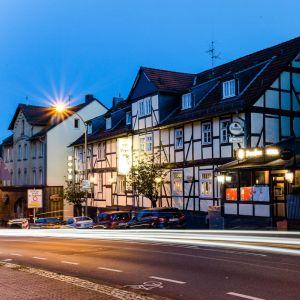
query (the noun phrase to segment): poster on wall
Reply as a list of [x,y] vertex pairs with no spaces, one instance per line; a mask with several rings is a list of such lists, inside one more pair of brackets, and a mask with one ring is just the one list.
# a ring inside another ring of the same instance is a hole
[[253,188],[251,187],[241,187],[240,190],[240,197],[241,201],[251,201],[253,196]]
[[42,208],[43,206],[43,198],[42,189],[29,189],[27,195],[28,208]]
[[237,201],[237,188],[226,188],[226,200],[229,201]]
[[270,200],[269,190],[269,186],[254,186],[253,189],[253,201],[264,202],[269,202]]
[[132,164],[132,142],[131,138],[119,138],[117,141],[117,166],[118,174],[121,175],[127,175],[129,172],[131,168]]

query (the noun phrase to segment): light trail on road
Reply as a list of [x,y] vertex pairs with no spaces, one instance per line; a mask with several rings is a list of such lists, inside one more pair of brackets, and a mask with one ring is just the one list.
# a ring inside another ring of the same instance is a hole
[[62,229],[40,229],[20,230],[16,229],[10,230],[0,230],[0,237],[20,237],[49,238],[93,239],[102,240],[112,240],[132,242],[156,243],[161,244],[167,243],[168,244],[192,246],[200,247],[205,246],[211,247],[234,248],[236,249],[287,254],[300,255],[300,243],[300,232],[286,232],[285,234],[293,237],[286,237],[283,232],[253,231],[225,231],[177,230],[98,230]]

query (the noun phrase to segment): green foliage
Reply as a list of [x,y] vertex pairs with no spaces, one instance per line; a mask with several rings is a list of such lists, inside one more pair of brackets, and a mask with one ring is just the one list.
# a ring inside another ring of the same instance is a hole
[[81,206],[84,201],[85,201],[84,196],[85,198],[85,192],[81,190],[81,186],[79,184],[75,184],[68,182],[67,181],[67,185],[64,189],[64,197],[67,201],[68,202],[75,205],[76,206]]
[[144,158],[140,159],[136,165],[132,167],[128,175],[128,181],[132,188],[134,192],[148,198],[152,202],[152,207],[156,207],[160,189],[164,178],[166,174],[163,168],[159,164],[155,163],[155,156],[144,157]]

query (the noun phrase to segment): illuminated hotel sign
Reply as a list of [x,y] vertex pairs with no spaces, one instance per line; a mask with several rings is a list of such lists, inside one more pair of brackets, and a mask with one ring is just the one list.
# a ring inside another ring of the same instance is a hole
[[130,138],[119,138],[117,141],[117,168],[118,174],[123,175],[127,175],[129,172],[132,165],[132,139]]
[[238,160],[242,160],[246,159],[253,158],[263,157],[264,155],[270,157],[274,157],[279,156],[280,152],[278,148],[272,147],[268,147],[264,149],[260,148],[250,148],[244,149],[246,148],[240,148],[236,150],[236,157]]

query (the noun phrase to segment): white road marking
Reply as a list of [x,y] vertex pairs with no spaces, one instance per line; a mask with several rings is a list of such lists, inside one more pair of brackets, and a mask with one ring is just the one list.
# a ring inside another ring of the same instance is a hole
[[22,256],[24,256],[18,253],[10,253],[11,256],[20,256],[18,257]]
[[75,262],[63,261],[61,261],[61,263],[74,265],[78,265],[80,263]]
[[48,260],[46,258],[42,257],[38,257],[34,256],[33,258],[39,260]]
[[152,279],[156,279],[158,280],[170,282],[180,284],[186,284],[186,282],[176,280],[167,278],[160,277],[154,276],[150,276],[148,277]]
[[109,271],[116,272],[120,273],[124,271],[116,269],[102,267],[98,267],[98,269]]
[[11,259],[6,259],[2,260],[2,262],[8,262],[13,260]]
[[245,299],[256,300],[265,300],[262,298],[260,298],[247,295],[233,292],[228,292],[227,295],[229,295]]

